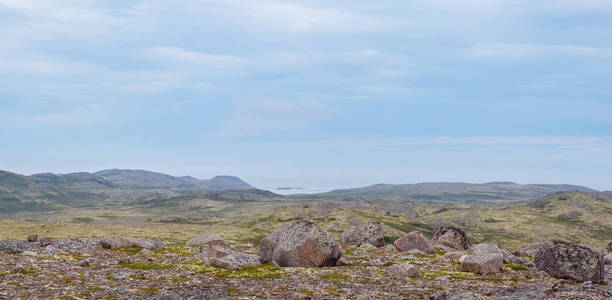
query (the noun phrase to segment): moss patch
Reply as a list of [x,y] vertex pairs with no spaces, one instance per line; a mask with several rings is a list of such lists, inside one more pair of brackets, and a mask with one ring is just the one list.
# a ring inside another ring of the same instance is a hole
[[124,268],[134,269],[145,270],[153,270],[170,269],[175,267],[176,266],[157,263],[149,262],[132,262],[128,263],[119,263],[120,266]]

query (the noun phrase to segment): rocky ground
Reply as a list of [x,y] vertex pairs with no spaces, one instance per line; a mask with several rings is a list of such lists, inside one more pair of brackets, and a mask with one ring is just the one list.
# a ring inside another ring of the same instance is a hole
[[[99,298],[122,299],[331,299],[610,299],[612,295],[612,269],[606,264],[606,278],[603,283],[581,282],[553,278],[526,263],[527,267],[522,264],[504,264],[502,271],[485,275],[461,271],[460,263],[444,252],[455,251],[441,246],[435,247],[434,254],[424,254],[419,251],[398,251],[391,245],[378,248],[366,244],[360,247],[345,247],[337,266],[329,267],[280,267],[269,264],[244,267],[238,270],[230,270],[203,264],[200,247],[181,244],[142,244],[152,249],[119,244],[111,245],[98,239],[40,239],[34,242],[20,241],[0,241],[0,299],[84,299]],[[413,276],[400,276],[388,270],[393,264],[408,263],[419,271]],[[257,248],[252,245],[231,245],[233,249],[245,253],[257,254]]]

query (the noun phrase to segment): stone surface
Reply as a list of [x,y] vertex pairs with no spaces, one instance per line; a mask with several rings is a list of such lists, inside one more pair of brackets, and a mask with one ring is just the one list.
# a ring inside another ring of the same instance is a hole
[[165,246],[164,242],[153,240],[139,238],[119,237],[113,237],[108,240],[104,240],[100,241],[100,245],[104,248],[111,249],[127,247],[138,247],[150,249],[154,249],[159,250],[164,248]]
[[185,244],[188,246],[193,246],[191,247],[200,246],[215,245],[225,247],[230,247],[221,237],[216,234],[212,233],[208,233],[197,237],[190,240]]
[[519,250],[518,250],[516,254],[520,256],[536,257],[535,256],[535,255],[543,244],[545,243],[541,242],[537,242],[535,243],[529,243],[521,245]]
[[608,254],[604,255],[604,263],[608,265],[612,265],[612,253],[606,253]]
[[585,246],[558,240],[553,240],[542,245],[534,258],[537,269],[547,273],[552,277],[582,281],[602,282],[604,275],[604,260],[601,254]]
[[382,226],[379,222],[375,221],[364,224],[360,224],[352,226],[341,234],[341,242],[343,247],[350,246],[354,246],[358,247],[364,243],[368,243],[376,247],[380,247],[384,246],[384,236]]
[[498,253],[488,253],[486,254],[481,254],[469,255],[465,257],[461,263],[461,270],[480,274],[486,274],[500,272],[502,268],[503,264],[503,255]]
[[342,255],[340,247],[331,235],[312,222],[304,221],[300,221],[293,223],[284,225],[276,229],[259,243],[258,254],[264,262],[269,262],[281,266],[288,266],[292,267],[301,266],[319,267],[326,266],[334,266]]
[[444,258],[452,260],[459,260],[461,257],[466,255],[466,253],[462,252],[448,252],[443,255],[443,259]]
[[481,244],[474,245],[468,250],[473,254],[477,255],[488,254],[500,254],[504,255],[502,250],[497,244],[491,243],[479,243]]
[[388,276],[396,278],[415,277],[420,277],[420,275],[418,267],[414,265],[407,263],[400,263],[389,266],[385,272],[385,275]]
[[238,270],[244,267],[249,266],[256,266],[261,264],[260,258],[256,255],[243,253],[235,251],[231,249],[215,245],[209,245],[206,251],[207,255],[205,264],[208,264],[217,267],[233,270]]
[[444,226],[446,227],[441,227],[436,231],[434,235],[433,240],[438,242],[443,245],[449,247],[456,249],[461,249],[465,250],[469,249],[472,244],[469,239],[465,232],[458,228],[450,226]]
[[407,251],[412,249],[416,249],[422,251],[427,254],[433,254],[434,250],[430,242],[418,231],[413,231],[398,239],[394,243],[396,248],[401,251]]

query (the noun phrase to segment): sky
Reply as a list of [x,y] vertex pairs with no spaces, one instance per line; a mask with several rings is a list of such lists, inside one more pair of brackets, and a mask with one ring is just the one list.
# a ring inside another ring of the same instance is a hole
[[533,0],[306,1],[231,0],[227,1],[0,0],[0,168],[19,173],[94,171],[110,168],[133,168],[206,178],[219,174],[236,175],[258,188],[286,186],[333,188],[361,186],[378,183],[411,183],[433,181],[547,183],[570,183],[612,191],[612,0]]

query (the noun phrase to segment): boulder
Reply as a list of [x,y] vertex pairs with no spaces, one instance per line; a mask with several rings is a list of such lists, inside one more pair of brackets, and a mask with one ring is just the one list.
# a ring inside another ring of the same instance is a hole
[[434,250],[430,242],[418,231],[413,231],[398,239],[394,243],[396,248],[401,251],[407,251],[412,249],[416,249],[422,251],[427,254],[433,254]]
[[604,257],[604,263],[608,265],[612,265],[612,253],[607,253]]
[[612,253],[612,242],[611,242],[607,245],[606,249],[606,253]]
[[503,264],[503,255],[498,253],[489,253],[485,254],[468,255],[464,258],[461,263],[461,270],[464,271],[482,274],[495,273],[501,271]]
[[433,240],[438,242],[443,245],[449,247],[456,249],[461,249],[465,250],[469,249],[472,244],[464,231],[455,227],[449,226],[445,226],[438,229],[434,235]]
[[485,254],[500,254],[504,255],[502,250],[497,244],[491,243],[481,243],[471,247],[469,250],[472,254],[478,255]]
[[36,242],[38,239],[38,235],[34,234],[29,235],[27,237],[27,241],[30,242]]
[[206,252],[207,256],[204,258],[203,263],[218,267],[233,270],[238,270],[244,267],[249,266],[256,266],[261,264],[260,258],[256,255],[243,253],[232,250],[231,249],[216,245],[209,245]]
[[342,253],[340,247],[331,235],[312,222],[304,221],[299,221],[290,224],[286,224],[276,229],[268,236],[261,241],[259,245],[258,254],[264,262],[269,262],[281,266],[287,266],[291,267],[302,266],[318,267],[327,266],[335,266]]
[[364,243],[368,243],[376,247],[380,247],[384,246],[384,238],[382,226],[379,222],[373,221],[366,224],[361,224],[355,225],[351,227],[342,233],[341,238],[341,242],[343,247],[350,246],[354,246],[358,247]]
[[519,256],[523,256],[534,257],[540,248],[544,243],[542,242],[538,242],[534,243],[529,243],[521,245],[519,250],[515,253]]
[[164,242],[139,238],[114,237],[108,240],[104,240],[100,241],[100,244],[103,248],[110,249],[129,247],[138,247],[150,249],[154,249],[159,250],[164,248],[165,246]]
[[580,281],[602,282],[604,275],[604,260],[602,254],[587,247],[573,243],[557,240],[553,240],[542,245],[535,256],[535,264],[538,270],[543,271],[556,278],[569,279]]
[[459,260],[461,257],[466,255],[466,253],[462,252],[448,252],[443,255],[443,258],[451,260]]
[[385,273],[386,276],[397,278],[416,277],[420,277],[419,268],[414,265],[407,263],[397,263],[399,264],[394,264],[388,267]]
[[230,247],[222,238],[217,235],[213,233],[209,233],[197,237],[190,240],[185,245],[195,247],[200,246],[215,245],[228,248]]

